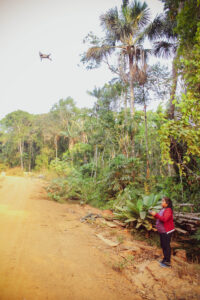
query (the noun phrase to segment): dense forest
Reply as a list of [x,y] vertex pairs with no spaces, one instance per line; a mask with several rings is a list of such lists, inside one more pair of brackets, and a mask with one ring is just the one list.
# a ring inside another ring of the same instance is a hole
[[[137,228],[151,229],[152,225],[146,214],[148,209],[157,205],[161,195],[170,196],[175,204],[190,203],[194,205],[194,212],[199,212],[200,190],[200,27],[200,0],[162,0],[164,7],[163,13],[150,22],[150,12],[145,2],[123,0],[121,8],[112,8],[100,16],[100,22],[105,36],[99,37],[91,32],[85,37],[86,52],[81,54],[81,63],[88,69],[94,69],[104,64],[113,74],[113,79],[102,87],[96,87],[87,93],[95,99],[94,108],[78,108],[71,96],[59,100],[47,114],[34,115],[20,110],[8,114],[0,122],[0,171],[6,171],[11,168],[19,167],[25,172],[37,171],[42,174],[51,173],[54,177],[48,189],[49,196],[56,201],[76,200],[82,203],[88,203],[97,207],[114,209],[119,216],[125,219],[127,223],[134,223]],[[155,111],[148,108],[154,105],[158,108]]]

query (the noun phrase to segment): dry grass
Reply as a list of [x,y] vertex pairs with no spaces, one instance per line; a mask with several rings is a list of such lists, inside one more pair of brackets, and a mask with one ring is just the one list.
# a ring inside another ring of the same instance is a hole
[[6,171],[6,175],[11,176],[24,176],[24,171],[19,167],[14,167],[16,168],[8,169]]
[[177,265],[175,269],[177,276],[181,279],[185,278],[187,277],[189,281],[193,282],[196,281],[200,281],[200,265],[198,264],[185,264],[183,265]]

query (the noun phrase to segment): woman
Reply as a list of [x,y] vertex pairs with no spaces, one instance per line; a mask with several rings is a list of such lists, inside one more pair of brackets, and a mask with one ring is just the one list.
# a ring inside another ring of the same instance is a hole
[[163,197],[162,202],[162,208],[159,213],[154,212],[156,211],[152,211],[149,213],[157,219],[156,223],[156,227],[160,235],[160,242],[164,257],[160,264],[163,267],[170,267],[171,249],[170,244],[172,232],[175,230],[173,219],[173,207],[171,199],[167,197]]

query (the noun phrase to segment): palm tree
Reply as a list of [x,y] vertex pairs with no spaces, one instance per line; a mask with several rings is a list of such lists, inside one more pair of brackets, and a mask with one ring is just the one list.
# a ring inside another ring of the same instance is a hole
[[123,4],[120,11],[116,8],[111,9],[100,17],[101,24],[105,32],[105,39],[102,41],[94,38],[90,43],[94,45],[88,49],[82,60],[87,63],[89,62],[96,63],[98,66],[104,59],[108,64],[108,56],[112,54],[117,49],[121,56],[125,57],[128,64],[128,76],[130,88],[130,97],[131,101],[130,103],[132,116],[134,116],[134,82],[138,80],[139,62],[144,65],[145,61],[145,52],[141,45],[145,36],[145,28],[149,21],[149,10],[146,3],[142,3],[136,0],[130,4],[128,0],[123,0]]

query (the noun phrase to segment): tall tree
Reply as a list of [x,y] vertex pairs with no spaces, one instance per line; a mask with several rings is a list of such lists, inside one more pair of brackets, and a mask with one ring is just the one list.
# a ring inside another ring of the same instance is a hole
[[176,93],[178,76],[177,59],[177,54],[178,44],[177,33],[175,33],[175,29],[177,24],[176,18],[170,14],[167,7],[165,13],[157,16],[154,20],[149,26],[147,30],[149,39],[154,42],[153,47],[153,52],[156,56],[166,58],[172,57],[173,61],[172,62],[172,83],[169,102],[169,109],[168,113],[169,119],[174,119],[174,115],[175,109],[174,102]]
[[13,142],[18,145],[18,149],[20,156],[20,163],[22,171],[24,168],[24,152],[25,140],[29,138],[28,137],[30,131],[32,118],[30,114],[26,112],[19,110],[11,113],[7,115],[6,116],[5,118],[1,120],[2,129],[7,133],[7,137],[9,141],[11,137],[11,142]]
[[161,101],[162,100],[166,100],[169,94],[170,82],[169,76],[169,72],[167,68],[159,64],[155,64],[157,65],[149,66],[145,69],[142,71],[140,79],[139,84],[136,89],[137,101],[138,104],[143,105],[144,109],[144,113],[145,135],[146,156],[146,160],[147,170],[146,175],[147,179],[149,178],[150,174],[150,160],[148,136],[147,107],[147,106],[150,101],[154,102],[157,100]]
[[162,149],[163,157],[174,162],[178,173],[187,179],[191,174],[199,178],[199,175],[195,174],[194,170],[197,170],[197,162],[200,156],[200,136],[199,132],[200,124],[200,117],[199,103],[200,99],[199,95],[200,87],[200,79],[199,81],[200,68],[199,64],[200,58],[199,44],[200,40],[200,5],[199,1],[193,0],[178,0],[174,1],[168,0],[163,0],[165,7],[169,12],[170,16],[176,19],[177,24],[175,30],[178,37],[179,44],[178,51],[178,56],[179,68],[186,88],[184,93],[176,105],[176,109],[179,113],[179,117],[172,121],[167,122],[163,127],[161,133],[163,137],[162,142]]
[[[128,0],[124,0],[120,11],[116,8],[111,9],[100,17],[101,25],[105,32],[105,37],[102,41],[93,35],[89,35],[89,41],[91,46],[83,56],[82,61],[86,63],[95,63],[95,67],[100,65],[100,63],[104,60],[108,61],[108,56],[117,50],[121,55],[127,59],[129,68],[129,80],[131,100],[131,112],[134,116],[134,82],[136,81],[138,74],[139,62],[145,65],[145,52],[141,43],[143,42],[145,34],[145,28],[149,21],[149,10],[146,3],[142,3],[136,0],[132,3],[130,5]],[[91,64],[88,66],[91,67]]]

